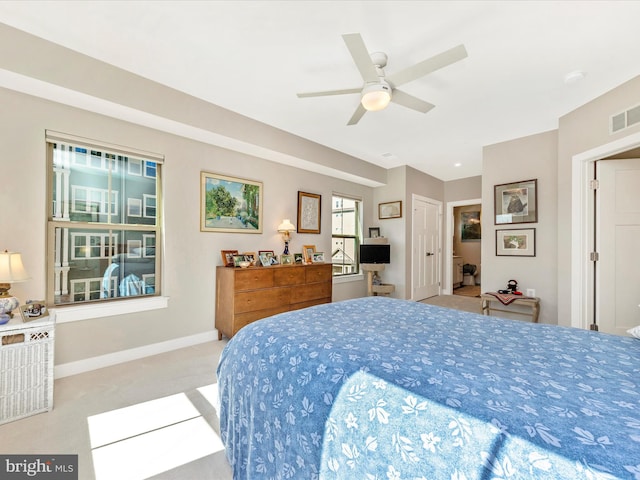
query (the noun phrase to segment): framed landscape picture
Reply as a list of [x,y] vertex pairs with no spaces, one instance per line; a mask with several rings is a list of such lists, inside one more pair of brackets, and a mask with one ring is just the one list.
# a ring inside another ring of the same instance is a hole
[[262,220],[263,188],[262,182],[247,180],[205,172],[201,172],[201,203],[200,208],[201,219],[200,230],[204,232],[253,233],[262,233]]

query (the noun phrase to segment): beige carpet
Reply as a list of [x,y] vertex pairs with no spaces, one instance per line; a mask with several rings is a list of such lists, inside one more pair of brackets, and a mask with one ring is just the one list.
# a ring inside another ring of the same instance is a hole
[[470,297],[459,295],[441,295],[422,300],[421,303],[429,304],[476,313],[482,313],[481,298],[477,297]]
[[79,480],[112,480],[131,479],[178,480],[232,480],[232,474],[219,439],[219,424],[215,394],[216,368],[221,351],[225,343],[215,341],[60,379],[55,381],[53,410],[0,426],[0,452],[4,454],[77,454],[79,458]]
[[481,293],[481,286],[477,285],[475,286],[462,286],[453,290],[454,295],[459,295],[471,297],[480,297]]

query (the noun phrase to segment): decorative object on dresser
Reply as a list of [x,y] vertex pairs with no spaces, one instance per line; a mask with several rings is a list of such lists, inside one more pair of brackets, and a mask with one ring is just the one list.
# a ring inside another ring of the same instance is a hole
[[317,251],[315,245],[303,245],[303,254],[304,262],[307,263],[312,263],[313,258],[313,254]]
[[20,306],[20,311],[23,322],[28,322],[36,320],[45,317],[49,315],[48,309],[44,300],[37,301],[29,300],[26,305]]
[[270,268],[229,269],[222,267],[216,268],[216,312],[215,323],[219,340],[224,335],[230,338],[242,327],[256,320],[286,311],[299,309],[319,304],[331,302],[332,290],[332,265],[328,263],[322,264],[318,263],[310,265],[275,265]]
[[537,179],[497,185],[494,186],[495,224],[537,223]]
[[12,283],[24,282],[30,279],[22,263],[21,254],[16,252],[10,252],[6,250],[0,253],[0,308],[3,314],[13,317],[12,311],[19,306],[20,303],[17,298],[11,295],[9,291]]
[[378,218],[381,219],[402,218],[402,201],[394,201],[392,202],[386,202],[378,204]]
[[321,228],[321,195],[317,194],[309,193],[298,191],[298,207],[297,230],[298,233],[305,233],[320,234]]
[[289,253],[289,243],[291,235],[291,232],[295,231],[296,227],[292,224],[289,219],[284,219],[278,227],[278,232],[282,234],[285,246],[284,249],[283,254],[288,255]]
[[0,326],[0,425],[5,423],[39,413],[51,410],[53,406],[53,396],[54,378],[53,374],[54,358],[54,336],[55,320],[53,316],[45,315],[27,323],[23,323],[21,319],[15,318],[5,325]]
[[380,228],[378,227],[369,227],[369,238],[377,238],[381,237],[380,230]]
[[239,254],[238,250],[222,250],[221,253],[223,266],[232,267],[234,266],[234,256]]
[[200,210],[201,220],[200,230],[210,232],[245,233],[262,233],[262,198],[263,186],[262,182],[247,180],[205,172],[201,172],[201,201]]

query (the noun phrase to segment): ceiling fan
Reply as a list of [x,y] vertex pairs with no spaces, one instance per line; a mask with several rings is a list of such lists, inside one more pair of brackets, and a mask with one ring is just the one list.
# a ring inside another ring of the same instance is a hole
[[379,52],[369,54],[360,33],[343,34],[342,36],[364,81],[364,85],[356,88],[304,93],[296,94],[300,98],[361,93],[361,102],[347,125],[356,125],[367,111],[375,111],[384,109],[390,101],[425,114],[436,106],[395,88],[468,57],[464,45],[459,45],[410,67],[386,77],[383,69],[387,64],[387,55]]

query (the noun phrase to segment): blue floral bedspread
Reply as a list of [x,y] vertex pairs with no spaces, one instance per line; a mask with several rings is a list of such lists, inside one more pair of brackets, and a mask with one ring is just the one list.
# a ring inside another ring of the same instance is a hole
[[478,479],[640,479],[640,340],[569,328],[506,320],[384,297],[369,297],[313,307],[260,320],[241,329],[223,350],[218,370],[221,434],[235,479],[465,480]]

